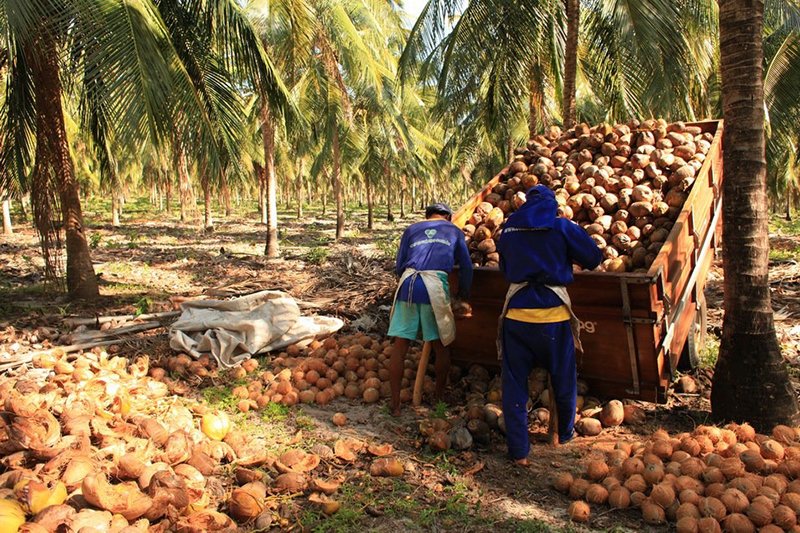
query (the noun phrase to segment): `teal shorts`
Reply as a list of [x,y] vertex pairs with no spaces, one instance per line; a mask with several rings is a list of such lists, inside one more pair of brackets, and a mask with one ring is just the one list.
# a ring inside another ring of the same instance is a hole
[[427,341],[438,340],[440,337],[435,317],[431,305],[414,303],[410,304],[404,302],[395,302],[394,313],[389,328],[388,335],[394,337],[398,337],[415,341],[421,326],[422,332],[422,340]]

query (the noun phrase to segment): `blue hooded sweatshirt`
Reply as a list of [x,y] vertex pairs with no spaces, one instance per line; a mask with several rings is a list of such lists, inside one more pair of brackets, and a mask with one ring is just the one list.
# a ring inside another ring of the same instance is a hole
[[601,251],[584,229],[569,220],[557,217],[557,203],[553,191],[545,186],[539,185],[528,190],[526,203],[507,219],[498,242],[498,251],[500,255],[500,268],[507,281],[513,283],[530,282],[529,286],[519,291],[512,299],[509,305],[509,309],[541,309],[562,306],[560,299],[543,285],[569,285],[573,280],[573,262],[587,269],[595,269],[602,260]]
[[[420,271],[435,270],[449,273],[457,262],[459,266],[459,296],[465,300],[469,295],[473,274],[473,268],[463,232],[451,222],[441,219],[423,221],[410,225],[403,234],[399,248],[396,263],[396,272],[399,277],[407,267]],[[421,278],[417,278],[412,294],[411,303],[430,304],[430,299]],[[411,279],[407,279],[398,293],[398,301],[407,301]],[[445,276],[442,282],[449,297],[449,285]]]

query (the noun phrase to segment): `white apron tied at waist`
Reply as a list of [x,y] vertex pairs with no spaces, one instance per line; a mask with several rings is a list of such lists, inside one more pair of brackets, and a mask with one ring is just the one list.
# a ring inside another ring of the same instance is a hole
[[434,270],[418,271],[412,268],[407,268],[400,277],[394,297],[390,319],[390,323],[393,316],[398,294],[405,281],[410,278],[408,299],[407,304],[411,306],[413,289],[417,278],[421,278],[428,293],[441,341],[446,346],[450,344],[455,340],[456,333],[454,316],[446,294],[439,274],[448,275],[444,272]]
[[[583,352],[582,345],[580,339],[580,323],[577,317],[572,310],[571,301],[565,286],[543,285],[553,291],[567,308],[570,316],[570,326],[576,350]],[[498,320],[498,328],[496,344],[498,355],[498,360],[502,360],[502,337],[503,323],[508,311],[509,304],[512,298],[522,289],[530,284],[528,281],[521,283],[511,283],[507,292],[502,311]]]

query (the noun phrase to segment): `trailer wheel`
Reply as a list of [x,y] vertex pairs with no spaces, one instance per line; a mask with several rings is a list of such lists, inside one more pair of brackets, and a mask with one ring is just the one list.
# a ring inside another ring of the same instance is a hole
[[707,334],[707,306],[705,298],[703,296],[700,301],[700,306],[695,315],[695,320],[691,323],[689,333],[680,358],[678,366],[678,370],[688,370],[696,368],[700,363],[700,351],[705,346]]

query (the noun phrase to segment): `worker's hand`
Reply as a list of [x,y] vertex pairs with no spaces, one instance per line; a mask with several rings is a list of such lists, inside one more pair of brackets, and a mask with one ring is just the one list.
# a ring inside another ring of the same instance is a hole
[[455,299],[457,300],[453,300],[452,307],[455,319],[461,319],[470,318],[472,315],[472,309],[468,302]]

